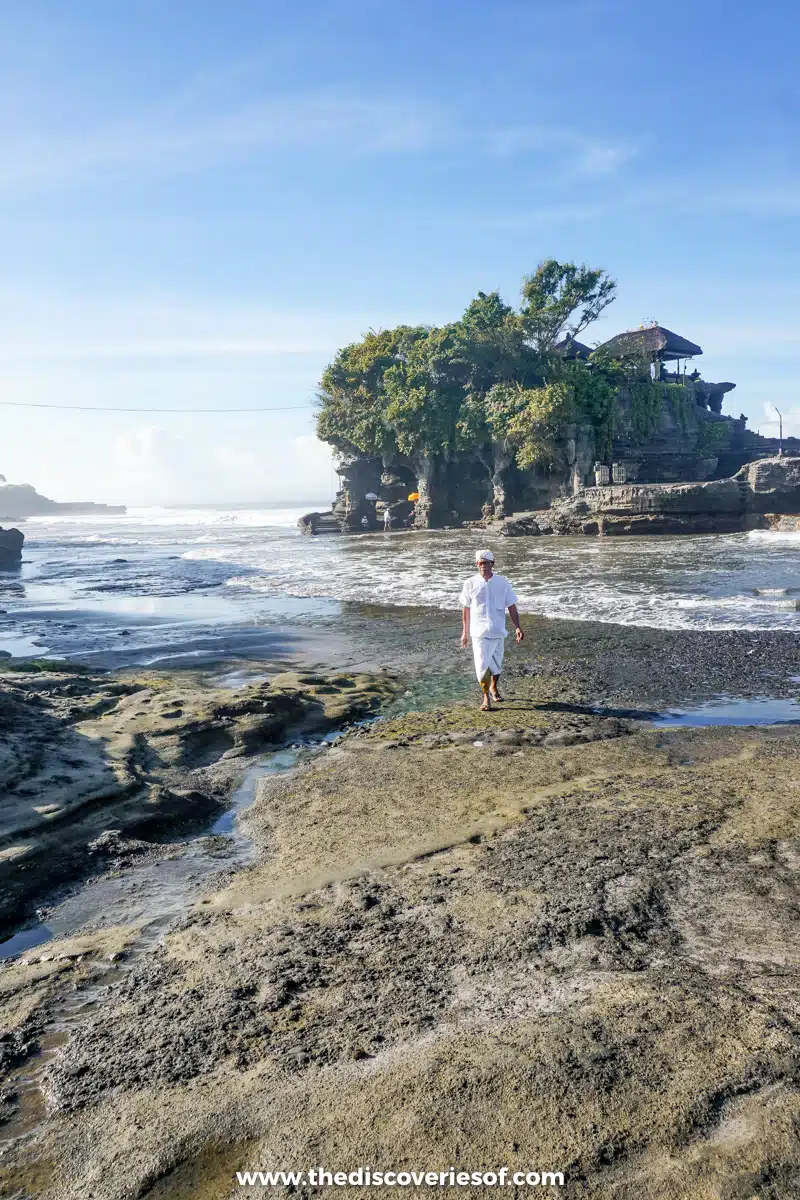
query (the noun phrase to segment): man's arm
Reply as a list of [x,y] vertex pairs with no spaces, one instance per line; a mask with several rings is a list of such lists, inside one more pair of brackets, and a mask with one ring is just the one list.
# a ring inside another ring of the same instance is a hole
[[510,604],[508,608],[509,615],[517,633],[515,633],[517,643],[520,643],[524,639],[524,634],[521,628],[518,610],[516,604]]
[[469,639],[470,619],[470,607],[462,607],[462,627],[461,646],[466,647]]

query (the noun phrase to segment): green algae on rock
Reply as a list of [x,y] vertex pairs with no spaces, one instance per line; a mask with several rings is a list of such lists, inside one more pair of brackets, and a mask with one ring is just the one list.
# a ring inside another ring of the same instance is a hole
[[0,786],[4,794],[0,838],[0,929],[22,916],[36,897],[86,870],[92,863],[91,845],[110,828],[125,836],[152,838],[191,827],[225,805],[243,759],[280,744],[288,732],[324,732],[374,712],[396,686],[388,674],[321,681],[294,671],[275,675],[269,683],[253,683],[234,692],[211,686],[203,676],[182,672],[96,674],[62,665],[0,676],[0,702],[5,734],[0,754]]

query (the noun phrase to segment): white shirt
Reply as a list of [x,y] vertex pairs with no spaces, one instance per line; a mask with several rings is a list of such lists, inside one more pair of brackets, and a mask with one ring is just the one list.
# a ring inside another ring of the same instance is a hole
[[470,633],[472,637],[503,638],[507,636],[505,614],[507,607],[517,603],[517,597],[509,581],[502,575],[494,573],[488,581],[477,573],[464,583],[459,599],[462,608],[470,608]]

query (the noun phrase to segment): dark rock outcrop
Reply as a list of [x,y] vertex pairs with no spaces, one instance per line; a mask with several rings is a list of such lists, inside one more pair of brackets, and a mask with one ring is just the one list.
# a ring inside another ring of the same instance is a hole
[[127,507],[85,502],[57,502],[38,493],[31,484],[9,485],[0,486],[0,518],[16,520],[34,516],[52,514],[66,515],[89,514],[94,513],[107,515],[112,514],[124,514]]
[[298,520],[298,527],[301,533],[308,536],[330,533],[341,533],[340,525],[331,512],[312,512],[305,515]]
[[24,536],[20,530],[13,528],[5,530],[0,527],[0,569],[6,569],[20,565]]
[[549,525],[549,514],[544,512],[526,513],[519,514],[505,521],[500,527],[500,531],[503,536],[515,537],[528,536],[538,536],[545,532],[551,533],[552,529]]

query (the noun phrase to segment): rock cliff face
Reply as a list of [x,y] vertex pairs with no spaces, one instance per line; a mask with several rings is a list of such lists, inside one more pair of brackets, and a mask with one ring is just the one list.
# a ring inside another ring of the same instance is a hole
[[21,560],[21,555],[25,536],[16,528],[5,530],[0,527],[0,569],[12,568],[18,565]]
[[[704,515],[708,531],[739,527],[739,487],[697,490],[702,483],[728,480],[752,460],[778,450],[778,443],[747,431],[745,417],[736,419],[720,414],[723,397],[734,386],[684,378],[682,384],[665,387],[656,406],[634,385],[620,389],[616,397],[612,427],[604,431],[580,422],[564,427],[548,466],[521,470],[516,464],[514,447],[501,441],[468,453],[449,451],[437,455],[395,456],[383,459],[340,450],[337,467],[342,486],[330,514],[310,514],[299,523],[305,533],[363,531],[381,527],[385,508],[389,510],[393,527],[438,528],[487,519],[507,519],[517,513],[543,509],[570,496],[581,496],[574,507],[560,507],[561,519],[573,528],[593,520],[595,502],[608,518],[607,529],[679,532],[689,519],[697,526]],[[626,492],[613,488],[613,511],[604,512],[610,501],[593,499],[594,463],[598,460],[623,464],[628,482],[639,489]],[[773,511],[771,478],[763,473],[743,481],[754,492],[748,513]],[[645,489],[666,483],[682,488],[668,500]],[[783,452],[800,455],[800,440],[785,439]],[[789,503],[782,475],[781,503]],[[418,492],[416,502],[407,498]]]
[[800,456],[768,458],[746,464],[735,477],[739,486],[747,489],[750,510],[757,513],[800,514]]
[[733,478],[686,484],[629,484],[585,489],[577,495],[556,502],[548,511],[505,522],[500,531],[508,536],[524,536],[535,532],[568,535],[591,535],[736,532],[748,529],[773,527],[782,518],[792,520],[791,514],[800,514],[800,457],[777,457],[747,464]]
[[[464,522],[495,516],[501,518],[521,509],[544,507],[564,492],[565,484],[560,474],[536,468],[522,473],[515,464],[513,448],[499,442],[480,455],[453,453],[445,455],[395,456],[385,459],[339,453],[336,469],[342,483],[330,513],[308,513],[297,523],[302,533],[357,532],[382,528],[384,511],[388,508],[393,527],[408,526],[420,529],[459,526]],[[574,469],[576,437],[565,446],[565,473]],[[407,498],[417,492],[416,502]]]

